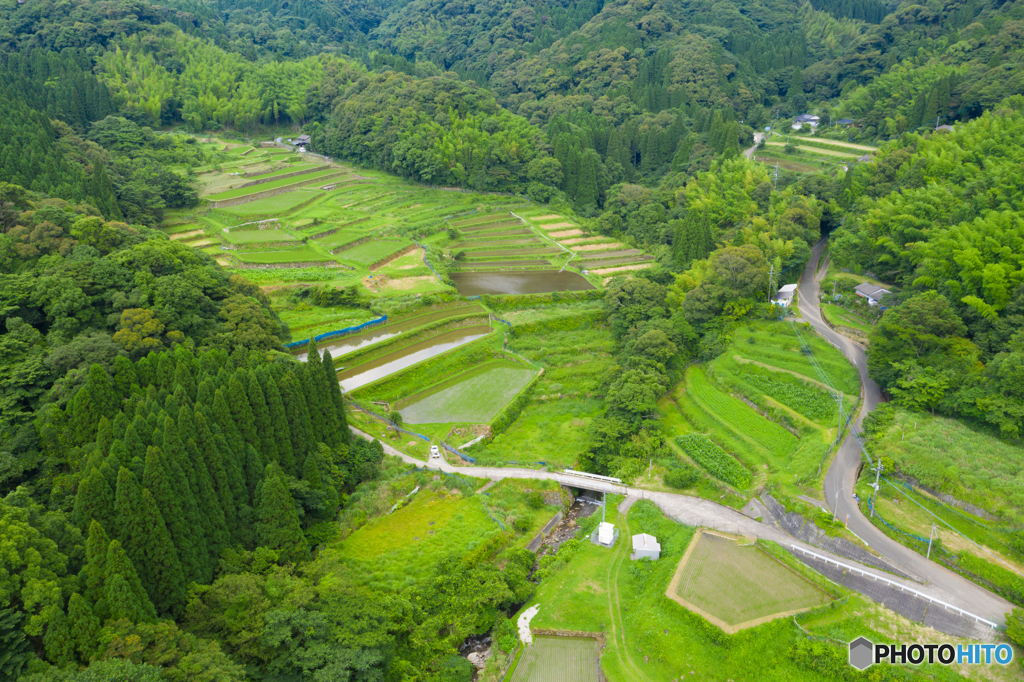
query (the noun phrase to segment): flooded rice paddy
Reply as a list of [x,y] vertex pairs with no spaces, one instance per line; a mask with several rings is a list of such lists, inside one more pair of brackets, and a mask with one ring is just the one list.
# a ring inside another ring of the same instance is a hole
[[565,271],[551,271],[512,272],[455,272],[450,274],[460,295],[469,296],[487,294],[493,295],[510,294],[526,294],[589,290],[595,288],[590,282],[577,273]]
[[431,358],[485,336],[492,331],[487,325],[477,325],[447,332],[405,348],[384,355],[371,361],[349,368],[345,368],[337,375],[343,391],[349,392],[377,380],[388,376],[424,360]]

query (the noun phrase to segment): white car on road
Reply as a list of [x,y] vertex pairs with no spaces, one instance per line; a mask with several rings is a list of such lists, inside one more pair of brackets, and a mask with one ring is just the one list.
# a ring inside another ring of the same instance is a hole
[[441,454],[437,445],[431,445],[430,450],[430,454],[431,458],[441,458]]

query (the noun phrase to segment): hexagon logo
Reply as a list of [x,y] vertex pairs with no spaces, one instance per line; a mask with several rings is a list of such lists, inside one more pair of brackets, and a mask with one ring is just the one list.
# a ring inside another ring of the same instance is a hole
[[874,656],[873,652],[874,646],[872,642],[863,637],[860,637],[849,643],[849,661],[850,665],[862,671],[872,665]]

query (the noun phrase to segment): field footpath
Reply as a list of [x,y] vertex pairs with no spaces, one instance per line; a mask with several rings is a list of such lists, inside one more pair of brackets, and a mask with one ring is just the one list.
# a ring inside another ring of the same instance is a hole
[[[705,499],[677,493],[653,492],[642,489],[622,487],[628,498],[650,500],[672,519],[685,525],[715,529],[741,536],[773,541],[784,546],[796,546],[853,566],[870,576],[878,576],[890,582],[919,592],[973,614],[1001,624],[1005,623],[1005,615],[1013,608],[1008,602],[976,585],[929,562],[931,570],[938,569],[965,583],[970,589],[952,590],[930,581],[926,585],[890,574],[882,575],[881,571],[795,539],[783,530],[747,517],[738,511]],[[429,469],[435,469],[448,473],[500,480],[504,478],[558,480],[562,475],[556,472],[533,469],[477,466],[454,466],[445,461],[432,460],[424,465]],[[423,462],[403,453],[386,443],[382,443],[385,452],[417,466],[424,466]],[[882,553],[886,558],[913,574],[923,570],[915,564],[913,570],[907,569],[898,558]],[[368,440],[374,440],[372,436],[350,426],[353,433]],[[983,593],[987,597],[976,599],[977,592]],[[912,554],[923,562],[925,558]],[[856,441],[849,438],[847,443]]]

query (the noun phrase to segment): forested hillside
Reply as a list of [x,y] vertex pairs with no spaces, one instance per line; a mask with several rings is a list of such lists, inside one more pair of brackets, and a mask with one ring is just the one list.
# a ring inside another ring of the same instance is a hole
[[[474,228],[496,225],[510,243],[535,241],[525,222],[504,223],[506,207],[542,203],[552,230],[637,258],[624,268],[590,275],[597,294],[569,316],[601,328],[585,393],[586,420],[568,415],[579,450],[566,455],[587,471],[625,475],[675,455],[659,403],[695,363],[711,363],[781,314],[766,301],[801,272],[814,245],[827,236],[832,267],[892,287],[883,308],[856,304],[849,278],[834,283],[862,320],[872,373],[900,411],[945,415],[983,436],[1020,447],[1024,413],[1024,0],[917,3],[868,0],[607,0],[329,2],[0,0],[0,650],[0,678],[37,682],[112,680],[325,680],[467,682],[459,647],[468,636],[490,631],[515,641],[507,617],[553,569],[513,543],[528,525],[504,528],[475,545],[397,572],[387,587],[323,561],[323,545],[396,508],[413,483],[452,498],[463,496],[464,480],[434,480],[388,461],[379,445],[351,438],[331,354],[310,347],[302,364],[281,346],[293,337],[268,295],[360,320],[425,303],[419,293],[385,301],[368,277],[337,297],[302,271],[272,293],[156,228],[190,229],[207,208],[196,175],[219,167],[228,154],[206,138],[231,139],[240,158],[268,139],[311,135],[311,152],[346,161],[345,181],[368,184],[383,171],[420,184],[506,194],[502,215],[452,226],[445,193],[371,263],[434,235],[429,251],[400,253],[452,302],[453,243],[472,249]],[[319,215],[297,226],[296,247],[325,234]],[[804,112],[821,117],[816,132],[791,123]],[[882,431],[894,413],[885,406],[870,427]],[[696,469],[682,467],[673,480],[694,483]],[[178,223],[164,217],[183,208],[196,213]],[[332,250],[356,242],[339,229]],[[524,295],[504,302],[509,307],[541,300]],[[781,136],[756,143],[767,125]]]

